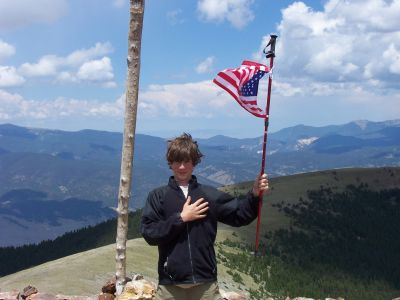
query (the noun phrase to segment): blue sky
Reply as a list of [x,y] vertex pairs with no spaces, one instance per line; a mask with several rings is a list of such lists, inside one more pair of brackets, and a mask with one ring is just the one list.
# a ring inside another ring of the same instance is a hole
[[[170,138],[185,131],[199,137],[221,134],[237,137],[254,137],[263,135],[263,121],[247,113],[225,92],[211,82],[218,71],[239,66],[242,60],[247,59],[269,64],[261,54],[271,32],[278,34],[271,106],[270,131],[276,131],[282,128],[299,124],[318,126],[344,123],[355,120],[383,121],[400,118],[400,18],[400,0],[356,0],[304,1],[268,0],[147,0],[144,20],[137,132]],[[0,123],[12,123],[25,126],[75,130],[86,128],[122,132],[126,73],[127,39],[129,15],[129,0],[1,0],[0,5]],[[267,81],[260,83],[259,105],[265,107]]]

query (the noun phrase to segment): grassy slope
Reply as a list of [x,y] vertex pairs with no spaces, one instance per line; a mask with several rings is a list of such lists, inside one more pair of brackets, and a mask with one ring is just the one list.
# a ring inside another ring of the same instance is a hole
[[[400,188],[400,167],[387,167],[385,168],[357,168],[341,169],[315,172],[279,177],[270,179],[271,192],[264,195],[264,202],[262,211],[261,232],[261,237],[265,231],[272,231],[289,225],[289,219],[285,217],[283,213],[279,212],[277,208],[270,205],[273,203],[278,203],[282,201],[293,203],[298,201],[300,197],[307,199],[307,190],[319,189],[321,185],[325,187],[330,187],[335,191],[340,191],[350,184],[358,185],[362,182],[367,183],[370,189],[375,190],[379,190],[389,188]],[[256,221],[248,226],[234,229],[221,224],[219,229],[224,236],[234,240],[244,241],[253,244],[255,239]],[[222,188],[231,193],[240,192],[244,192],[250,189],[252,183],[248,182]],[[235,235],[231,234],[236,231]]]
[[[4,291],[16,288],[20,290],[29,284],[35,286],[41,291],[66,294],[94,294],[99,293],[102,285],[105,281],[113,276],[115,267],[114,256],[114,245],[109,245],[63,258],[26,270],[0,278],[0,289]],[[263,230],[271,230],[286,226],[290,223],[284,216],[271,206],[271,203],[282,201],[295,202],[300,196],[306,197],[306,190],[317,188],[321,185],[335,187],[339,190],[349,184],[356,184],[362,182],[367,183],[371,189],[379,189],[395,187],[400,187],[400,168],[383,168],[379,169],[348,169],[318,172],[283,177],[271,179],[271,192],[265,196],[265,203],[263,207],[263,217],[262,224]],[[156,280],[157,248],[148,246],[141,238],[128,241],[127,250],[128,263],[127,268],[128,273],[143,273],[148,279]],[[231,228],[223,225],[219,226],[218,240],[221,241],[228,237],[254,243],[255,221],[249,226],[238,228]],[[219,280],[223,289],[239,289],[238,285],[234,284],[231,276],[227,272],[225,266],[219,265]],[[231,191],[246,190],[250,187],[249,182],[225,188]],[[245,284],[246,288],[255,288],[255,283],[249,276],[241,274]]]
[[[115,274],[115,245],[112,244],[69,256],[9,275],[0,278],[0,291],[8,291],[14,289],[20,290],[29,285],[35,286],[41,292],[56,293],[67,295],[92,295],[100,293],[102,285]],[[129,240],[127,244],[127,276],[138,273],[144,275],[146,279],[157,282],[157,247],[151,247],[141,238]],[[227,268],[219,264],[219,279],[221,288],[228,290],[240,290],[239,285],[233,282],[231,275],[227,274]],[[252,279],[248,275],[240,274],[246,281],[249,287],[256,288]]]
[[[87,295],[100,293],[102,285],[113,276],[115,268],[115,245],[112,244],[69,256],[50,262],[0,278],[0,286],[1,290],[10,290],[14,288],[21,290],[28,285],[34,285],[39,291],[46,292],[66,294],[83,294]],[[127,269],[129,277],[129,272],[136,272],[145,274],[150,278],[156,278],[156,267],[157,248],[148,246],[143,239],[134,239],[127,242]]]

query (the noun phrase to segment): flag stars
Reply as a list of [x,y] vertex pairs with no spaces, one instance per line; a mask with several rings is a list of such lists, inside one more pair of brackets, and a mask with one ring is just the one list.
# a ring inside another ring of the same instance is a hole
[[248,82],[244,84],[241,89],[241,95],[245,97],[248,96],[257,96],[259,80],[264,76],[265,72],[263,71],[257,71],[252,77],[252,78],[247,81]]
[[[214,80],[214,82],[231,94],[238,102],[242,107],[257,117],[265,117],[265,114],[262,109],[257,106],[257,98],[259,81],[267,72],[268,68],[262,65],[250,62],[250,66],[246,60],[240,68],[232,69],[227,69],[219,73]],[[265,67],[261,71],[261,67]]]

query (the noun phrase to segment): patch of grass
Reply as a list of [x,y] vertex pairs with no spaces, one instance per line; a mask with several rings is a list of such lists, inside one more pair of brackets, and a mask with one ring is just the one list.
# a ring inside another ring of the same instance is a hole
[[[230,269],[232,274],[239,271],[248,275],[253,279],[257,286],[256,288],[247,288],[251,299],[257,300],[266,298],[271,296],[278,300],[283,300],[288,296],[292,298],[301,296],[319,299],[344,297],[346,299],[362,300],[369,299],[392,299],[398,296],[400,292],[387,282],[380,280],[367,280],[358,278],[353,275],[327,265],[317,264],[300,267],[285,260],[275,255],[267,254],[255,257],[250,251],[243,250],[240,246],[235,247],[226,245],[220,249],[222,250],[220,255],[224,257],[223,264]],[[232,251],[232,248],[240,249],[242,251]]]

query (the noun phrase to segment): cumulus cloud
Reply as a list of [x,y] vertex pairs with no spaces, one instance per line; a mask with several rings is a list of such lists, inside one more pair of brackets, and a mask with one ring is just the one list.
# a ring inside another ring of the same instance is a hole
[[79,81],[77,77],[73,74],[71,72],[65,71],[61,71],[56,77],[56,81],[62,83],[77,83]]
[[79,65],[94,58],[103,56],[108,54],[112,52],[113,48],[110,42],[100,43],[99,42],[95,44],[95,46],[87,49],[83,49],[77,50],[68,55],[65,59],[65,64],[73,66]]
[[213,71],[213,67],[215,62],[215,57],[213,56],[209,56],[211,57],[208,57],[199,64],[196,68],[196,72],[200,74],[207,73]]
[[[400,99],[400,93],[389,95],[378,95],[354,82],[337,82],[333,83],[321,82],[312,82],[305,80],[284,81],[274,77],[272,89],[273,94],[271,103],[273,114],[276,118],[274,122],[280,126],[287,124],[284,120],[291,120],[295,123],[305,123],[304,119],[315,113],[322,116],[320,120],[321,124],[328,122],[332,123],[345,122],[356,119],[365,118],[373,119],[380,115],[384,119],[397,118],[400,111],[398,103]],[[154,120],[159,116],[191,120],[207,119],[212,120],[216,118],[232,117],[239,118],[252,118],[236,102],[230,95],[210,81],[202,81],[180,84],[150,85],[139,93],[139,114],[142,119]],[[259,84],[258,106],[265,109],[267,94],[267,79]],[[325,101],[321,110],[321,99]],[[339,115],[331,113],[341,111]]]
[[18,68],[18,72],[24,76],[29,77],[54,77],[56,82],[63,83],[99,82],[103,87],[115,87],[116,83],[112,81],[114,77],[111,59],[105,55],[111,53],[113,49],[112,45],[108,42],[105,43],[98,43],[93,47],[86,49],[77,50],[64,57],[53,55],[46,55],[42,57],[36,63],[24,63]]
[[25,79],[17,73],[17,71],[14,67],[6,66],[0,66],[0,87],[10,87],[22,85],[25,81]]
[[34,63],[25,63],[20,66],[19,70],[23,75],[32,77],[39,76],[49,76],[57,74],[60,68],[72,68],[81,66],[94,58],[99,57],[111,53],[113,49],[110,43],[106,42],[107,43],[98,43],[93,47],[87,49],[83,49],[77,50],[73,52],[65,57],[58,56],[54,55],[46,55],[40,58],[38,62]]
[[151,85],[145,90],[140,92],[139,101],[139,108],[144,116],[155,116],[161,114],[167,114],[170,116],[177,116],[186,118],[198,116],[211,117],[215,114],[217,108],[219,113],[226,114],[230,114],[231,110],[227,109],[223,109],[228,105],[233,104],[234,100],[221,89],[210,81],[200,81],[191,83],[179,84],[157,85]]
[[1,60],[8,57],[13,56],[15,53],[15,47],[5,42],[0,39],[0,60]]
[[388,47],[383,53],[382,57],[388,67],[389,71],[390,72],[397,75],[400,75],[400,52],[392,42]]
[[246,25],[254,19],[254,14],[251,9],[251,5],[253,2],[253,0],[221,0],[217,1],[213,0],[199,0],[197,6],[199,13],[201,19],[208,22],[222,22],[226,20],[234,27],[238,29],[244,28]]
[[78,69],[77,76],[79,79],[91,81],[107,81],[112,80],[114,76],[110,58],[106,57],[101,58],[103,59],[97,60],[93,60],[85,63]]
[[10,120],[33,119],[37,120],[54,119],[61,117],[69,117],[73,119],[75,117],[89,117],[93,118],[110,117],[114,117],[119,118],[123,116],[124,104],[124,95],[114,101],[105,102],[103,101],[67,98],[60,97],[53,100],[43,101],[38,101],[26,99],[20,95],[15,93],[14,94],[0,89],[0,121]]
[[[302,2],[295,2],[282,10],[282,19],[278,26],[278,32],[276,66],[279,78],[283,81],[290,82],[295,86],[305,85],[301,87],[311,92],[310,82],[324,84],[324,88],[318,92],[331,90],[328,85],[337,87],[337,83],[349,83],[359,85],[362,89],[373,88],[381,90],[389,88],[399,89],[400,76],[400,18],[400,1],[360,0],[347,1],[335,0],[328,0],[321,11],[313,9]],[[258,53],[260,53],[269,40],[269,36],[265,36],[262,40]]]
[[14,0],[12,1],[0,1],[0,27],[2,30],[13,29],[24,26],[27,26],[33,23],[43,22],[50,23],[60,18],[67,11],[67,0],[38,0],[34,1],[26,0]]
[[54,55],[46,55],[39,59],[40,60],[36,63],[26,63],[22,64],[19,68],[19,72],[25,76],[29,77],[44,76],[49,76],[54,75],[57,73],[57,69],[62,63],[63,59]]

